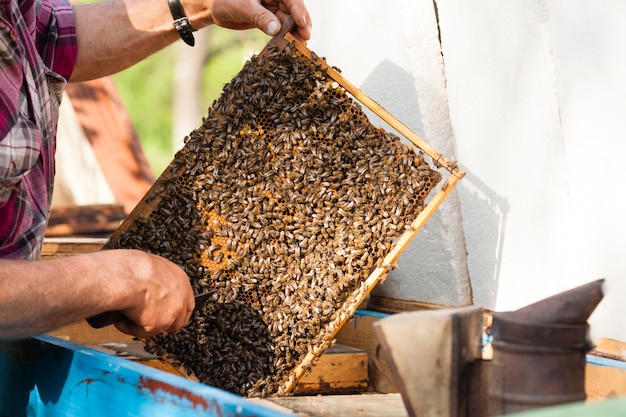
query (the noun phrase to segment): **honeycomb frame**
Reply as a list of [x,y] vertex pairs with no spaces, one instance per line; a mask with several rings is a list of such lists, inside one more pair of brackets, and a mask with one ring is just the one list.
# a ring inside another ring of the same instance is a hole
[[[419,150],[414,154],[421,165],[425,163],[424,154],[430,157],[436,169],[447,174],[433,195],[427,195],[436,184],[427,184],[420,192],[417,213],[409,223],[404,225],[404,230],[369,263],[369,271],[350,288],[333,288],[344,296],[339,307],[325,303],[317,306],[323,316],[330,318],[315,326],[317,333],[300,345],[297,338],[293,340],[293,351],[283,349],[270,337],[260,337],[268,332],[264,324],[275,334],[281,332],[289,333],[289,329],[281,329],[282,320],[260,323],[255,312],[263,307],[254,296],[246,295],[246,287],[253,291],[249,281],[234,288],[235,296],[230,293],[229,283],[241,279],[229,271],[238,266],[242,259],[241,244],[230,229],[228,219],[234,218],[222,204],[207,200],[203,204],[199,218],[208,225],[208,236],[203,236],[200,250],[193,250],[170,257],[178,248],[170,244],[167,237],[162,233],[164,228],[187,230],[181,225],[188,221],[192,213],[186,213],[177,206],[168,207],[168,197],[185,189],[191,194],[183,197],[190,207],[197,207],[198,192],[193,190],[194,177],[205,177],[208,173],[180,161],[194,156],[199,151],[193,147],[195,135],[201,135],[208,125],[217,126],[221,119],[220,111],[210,112],[202,127],[193,132],[170,166],[158,179],[142,200],[105,245],[105,249],[118,248],[138,248],[165,256],[186,267],[186,272],[195,279],[192,284],[197,292],[217,283],[225,288],[216,294],[212,304],[225,306],[219,314],[229,314],[232,320],[224,320],[210,305],[195,316],[191,332],[207,332],[204,322],[222,332],[235,332],[230,337],[241,338],[260,352],[258,357],[263,360],[264,350],[275,351],[267,356],[270,365],[262,370],[250,368],[242,371],[253,374],[260,373],[257,383],[239,391],[232,387],[216,386],[247,396],[283,396],[292,392],[298,381],[324,351],[333,344],[336,333],[351,317],[373,288],[385,279],[389,270],[394,268],[399,256],[452,190],[465,173],[367,96],[343,77],[337,69],[330,66],[291,34],[293,23],[289,22],[280,34],[274,37],[258,56],[262,57],[288,49],[297,51],[303,59],[307,60],[337,86],[327,85],[326,89],[338,88],[350,95],[359,103],[367,107],[413,144]],[[172,353],[181,345],[193,351],[209,336],[203,333],[194,338],[188,335],[164,335],[162,339],[147,340],[145,344],[175,366],[182,365],[190,376],[202,380],[202,375],[195,375],[194,366]],[[247,126],[234,133],[246,138],[260,137],[272,122],[259,115],[257,126]],[[226,355],[230,360],[219,363],[227,370],[243,365],[241,357]],[[284,239],[284,232],[275,231],[282,234],[252,238],[266,241]],[[251,310],[228,307],[235,300],[250,306]],[[149,227],[152,240],[136,236]],[[331,254],[320,259],[333,266],[335,261]],[[157,211],[168,214],[165,220],[152,217]],[[269,191],[263,191],[268,198],[263,201],[270,205],[274,199]],[[213,356],[205,350],[197,353],[199,361],[202,355]],[[198,283],[207,271],[212,278]],[[234,111],[232,106],[224,108],[222,103],[222,113]],[[224,281],[217,278],[224,272],[229,277]],[[159,241],[159,250],[154,249],[154,241]],[[213,229],[224,231],[216,236]],[[251,333],[258,337],[250,341]],[[300,325],[294,319],[290,324]],[[324,140],[324,135],[320,133],[320,140]],[[221,181],[218,173],[215,181]],[[320,320],[319,315],[311,320]]]

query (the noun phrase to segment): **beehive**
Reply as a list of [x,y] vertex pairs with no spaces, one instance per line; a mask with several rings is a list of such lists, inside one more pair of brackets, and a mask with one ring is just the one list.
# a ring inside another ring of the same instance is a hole
[[[361,93],[286,31],[272,40],[260,54],[250,59],[239,73],[224,88],[221,97],[214,102],[201,126],[188,135],[183,148],[138,206],[107,243],[106,248],[138,248],[164,256],[186,269],[195,292],[219,288],[212,301],[192,317],[192,322],[177,335],[160,335],[146,341],[146,348],[183,367],[200,381],[245,396],[288,395],[299,379],[326,348],[332,345],[337,330],[347,321],[374,286],[384,278],[404,248],[464,173],[416,136],[409,137],[418,149],[406,145],[396,136],[372,125],[349,91]],[[427,195],[442,179],[446,169],[447,179],[427,204]]]

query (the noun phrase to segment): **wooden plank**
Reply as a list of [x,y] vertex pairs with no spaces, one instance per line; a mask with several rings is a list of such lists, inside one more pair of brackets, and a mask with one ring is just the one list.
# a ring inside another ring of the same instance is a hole
[[353,393],[367,391],[368,387],[368,355],[362,350],[342,345],[335,345],[323,353],[316,363],[314,363],[309,374],[305,374],[300,380],[295,390],[295,394],[330,393],[337,393],[346,392]]
[[50,211],[50,222],[57,224],[72,219],[76,217],[81,218],[87,218],[91,220],[115,218],[117,220],[122,220],[125,216],[123,205],[119,204],[90,204],[88,205],[69,205],[52,207]]
[[97,330],[88,325],[86,321],[79,321],[55,330],[48,333],[52,336],[75,343],[87,346],[96,345],[106,343],[132,343],[136,340],[131,336],[125,334],[116,329],[115,326],[108,326]]
[[587,362],[585,368],[585,390],[588,400],[593,401],[619,396],[626,396],[626,363],[621,361],[599,357],[592,355],[587,355]]
[[45,235],[53,237],[75,235],[110,235],[121,223],[126,217],[124,210],[124,206],[120,204],[96,204],[92,205],[83,205],[54,207],[51,209],[50,216]]
[[597,345],[587,356],[587,361],[585,371],[585,389],[588,400],[593,401],[618,396],[626,396],[626,343],[614,339],[604,338],[599,341]]
[[404,417],[408,416],[401,398],[399,394],[381,394],[373,393],[371,394],[328,396],[302,397],[294,397],[272,398],[265,400],[290,410],[298,414],[310,417],[378,417],[382,416],[389,417]]
[[105,238],[71,237],[57,237],[53,238],[49,237],[44,239],[41,257],[46,258],[70,256],[82,253],[86,253],[95,252],[101,250],[107,239]]
[[607,338],[602,338],[590,353],[596,356],[626,362],[626,343],[618,340]]
[[336,341],[341,344],[354,347],[365,351],[368,355],[368,375],[370,387],[375,391],[381,393],[395,393],[399,392],[387,362],[383,356],[376,336],[372,325],[377,321],[389,315],[363,310],[359,310],[352,319],[345,324],[337,334]]

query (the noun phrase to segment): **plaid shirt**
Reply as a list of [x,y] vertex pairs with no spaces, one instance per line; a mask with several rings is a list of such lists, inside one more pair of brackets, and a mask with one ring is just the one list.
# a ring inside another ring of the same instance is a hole
[[0,0],[0,258],[34,259],[39,257],[48,218],[54,175],[54,158],[59,105],[63,89],[71,74],[76,58],[77,48],[73,10],[65,0]]

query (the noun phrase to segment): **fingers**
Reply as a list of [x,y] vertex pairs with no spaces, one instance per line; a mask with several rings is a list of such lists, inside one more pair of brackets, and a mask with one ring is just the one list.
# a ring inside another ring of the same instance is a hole
[[161,332],[154,330],[146,329],[140,326],[129,320],[119,322],[114,325],[121,332],[133,336],[140,338],[149,338],[155,336]]
[[181,309],[181,313],[177,317],[177,318],[172,324],[166,331],[170,333],[176,333],[179,331],[189,323],[195,307],[195,299],[193,291],[189,291],[187,297],[186,308]]
[[281,21],[275,13],[278,8],[274,7],[270,4],[256,2],[253,2],[252,18],[254,25],[266,34],[270,36],[274,36],[280,32],[281,26]]
[[297,28],[297,36],[305,41],[310,39],[311,25],[311,19],[303,0],[242,0],[238,1],[228,0],[221,1],[215,1],[211,8],[211,21],[219,26],[232,29],[248,29],[252,27],[256,27],[268,35],[273,36],[279,33],[283,22],[292,15]]
[[187,303],[185,307],[181,309],[179,313],[174,315],[170,315],[164,314],[157,317],[153,320],[146,320],[145,323],[135,323],[129,319],[116,323],[115,327],[122,332],[126,334],[141,338],[149,338],[161,333],[165,332],[174,334],[178,332],[189,323],[195,303],[192,295],[191,300],[191,304]]
[[302,0],[282,0],[279,4],[279,9],[276,14],[281,18],[281,21],[285,21],[291,15],[298,29],[298,35],[304,40],[309,40],[312,26],[312,21],[307,8]]
[[137,251],[125,252],[135,257],[134,265],[143,264],[143,267],[137,267],[134,271],[137,276],[137,284],[133,291],[131,302],[119,310],[129,319],[115,324],[121,332],[142,338],[151,337],[162,332],[176,333],[188,324],[195,305],[194,294],[190,284],[189,278],[182,268],[167,259],[158,256]]
[[[301,40],[305,41],[309,40],[311,36],[311,29],[310,18],[306,18],[306,22],[302,27],[296,23],[296,32],[293,34]],[[279,21],[284,22],[288,19],[290,15],[279,11],[275,13],[277,17],[281,20]],[[294,22],[295,24],[295,19]]]
[[297,27],[297,35],[304,40],[310,39],[311,27],[311,21],[309,13],[302,0],[262,0],[258,3],[254,2],[253,10],[251,10],[255,26],[268,35],[273,36],[279,33],[283,22],[285,22],[289,16],[292,16]]

